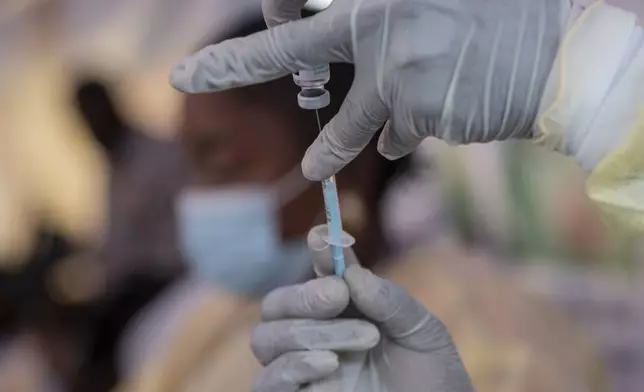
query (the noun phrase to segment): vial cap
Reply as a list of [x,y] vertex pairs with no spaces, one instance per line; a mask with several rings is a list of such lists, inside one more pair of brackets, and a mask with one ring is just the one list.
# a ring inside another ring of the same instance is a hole
[[299,107],[310,110],[316,110],[324,108],[330,104],[330,93],[326,89],[320,88],[315,88],[311,89],[304,89],[297,95],[298,103]]

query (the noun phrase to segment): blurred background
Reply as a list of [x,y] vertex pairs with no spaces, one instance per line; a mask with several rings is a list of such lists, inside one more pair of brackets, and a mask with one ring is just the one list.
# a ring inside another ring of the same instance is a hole
[[[194,175],[178,140],[183,119],[183,97],[167,84],[171,65],[206,39],[223,34],[240,20],[259,15],[259,0],[2,0],[0,10],[0,391],[202,390],[223,388],[231,378],[250,379],[235,364],[248,347],[243,334],[235,341],[230,334],[235,325],[253,325],[256,299],[184,281],[186,266],[175,243],[174,201]],[[569,373],[556,374],[562,385],[593,387],[567,390],[641,391],[644,387],[644,280],[642,243],[607,230],[584,195],[584,177],[571,161],[523,142],[453,148],[429,139],[410,160],[410,168],[391,182],[377,207],[388,251],[379,266],[420,296],[430,294],[412,278],[422,268],[446,279],[435,282],[427,305],[450,325],[479,391],[557,391],[531,382],[529,364],[560,360]],[[172,347],[182,346],[201,333],[204,341],[219,341],[220,358],[193,351],[194,360],[177,359]],[[207,322],[184,311],[205,305],[213,316]],[[353,217],[361,207],[346,196],[342,213]],[[222,378],[202,376],[210,361],[216,362]],[[489,303],[467,298],[488,295]],[[452,296],[470,305],[455,306]]]

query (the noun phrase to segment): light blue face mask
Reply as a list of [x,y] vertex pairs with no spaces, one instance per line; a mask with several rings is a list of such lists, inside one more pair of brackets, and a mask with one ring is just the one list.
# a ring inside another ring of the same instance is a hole
[[293,190],[292,175],[285,178],[289,184],[290,195],[278,194],[285,187],[265,188],[186,189],[179,197],[177,207],[180,246],[193,274],[202,280],[239,294],[252,295],[262,295],[277,287],[299,282],[312,274],[310,255],[305,239],[283,242],[280,235],[277,213],[280,207],[298,195],[309,184],[302,178]]

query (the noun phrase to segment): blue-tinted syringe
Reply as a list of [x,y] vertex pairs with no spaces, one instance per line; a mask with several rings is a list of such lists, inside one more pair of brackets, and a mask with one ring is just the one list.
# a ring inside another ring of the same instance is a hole
[[[343,276],[346,268],[343,251],[343,249],[351,245],[353,241],[348,241],[347,236],[343,231],[337,188],[334,175],[322,181],[323,194],[326,212],[326,217],[328,229],[328,235],[327,242],[331,247],[331,251],[334,264],[335,274],[339,276]],[[328,106],[330,102],[330,94],[325,88],[325,84],[330,80],[330,69],[328,63],[309,70],[302,70],[293,75],[295,83],[302,89],[298,96],[298,104],[301,108],[315,111],[319,132],[323,131],[319,116],[318,110]]]

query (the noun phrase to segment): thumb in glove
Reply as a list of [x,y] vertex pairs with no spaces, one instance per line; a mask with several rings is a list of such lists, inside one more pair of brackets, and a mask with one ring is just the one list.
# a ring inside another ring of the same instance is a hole
[[[453,349],[453,344],[451,338],[443,323],[410,295],[404,288],[388,280],[380,278],[368,270],[361,267],[352,249],[348,248],[344,250],[347,267],[344,277],[344,281],[348,287],[351,303],[366,318],[378,325],[382,333],[399,345],[417,351],[432,352],[444,349]],[[311,250],[314,269],[318,276],[324,276],[333,274],[333,264],[330,247],[326,241],[327,225],[319,225],[310,230],[307,240]]]

